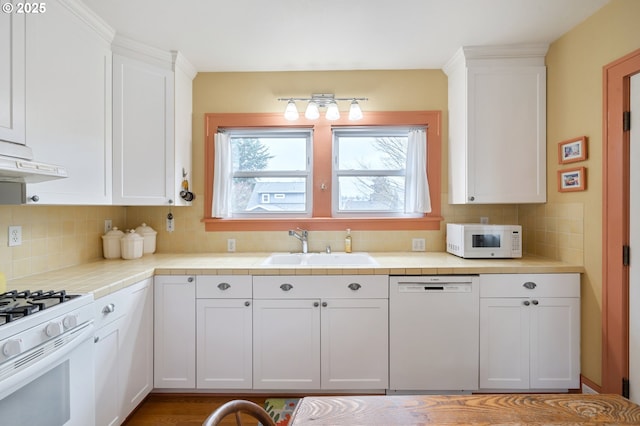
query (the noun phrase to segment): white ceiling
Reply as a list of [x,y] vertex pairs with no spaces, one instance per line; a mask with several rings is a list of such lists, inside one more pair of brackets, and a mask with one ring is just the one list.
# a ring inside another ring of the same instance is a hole
[[460,46],[488,45],[522,43],[550,43],[597,11],[610,0],[83,0],[87,5],[123,35],[164,50],[178,50],[200,71],[269,71],[403,69],[426,69],[441,68]]

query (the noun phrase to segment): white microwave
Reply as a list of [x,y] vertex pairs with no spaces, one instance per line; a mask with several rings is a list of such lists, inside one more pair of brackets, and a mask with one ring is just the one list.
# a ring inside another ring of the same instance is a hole
[[447,224],[446,242],[447,252],[465,258],[522,258],[522,228],[518,225],[494,225],[470,223],[471,224],[454,224]]

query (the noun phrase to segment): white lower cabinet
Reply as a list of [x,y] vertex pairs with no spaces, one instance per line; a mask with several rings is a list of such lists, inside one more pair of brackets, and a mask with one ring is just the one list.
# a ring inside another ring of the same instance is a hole
[[579,387],[580,360],[580,274],[480,274],[480,389],[571,389]]
[[254,306],[253,311],[253,389],[327,389],[336,390],[365,389],[369,390],[386,389],[388,385],[388,276],[258,276],[253,279]]
[[175,276],[161,275],[155,277],[154,320],[154,387],[159,388],[169,388],[194,389],[196,385],[195,351],[196,343],[195,276]]
[[252,305],[252,283],[251,276],[209,276],[205,275],[196,277],[196,356],[197,389],[252,389],[252,320],[253,316]]
[[153,288],[151,278],[138,283],[95,301],[96,312],[95,351],[96,425],[120,425],[126,418],[151,391],[153,387]]

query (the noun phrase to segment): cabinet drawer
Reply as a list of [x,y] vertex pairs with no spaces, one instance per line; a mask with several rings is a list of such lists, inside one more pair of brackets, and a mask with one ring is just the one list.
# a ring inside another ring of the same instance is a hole
[[537,297],[580,297],[580,274],[576,273],[560,273],[556,274],[480,274],[480,297],[512,297],[516,298]]
[[323,276],[253,276],[253,291],[254,299],[278,299],[289,298],[293,299],[310,298],[388,298],[388,276],[384,275],[327,275]]
[[106,325],[121,317],[127,312],[137,307],[132,306],[131,295],[135,292],[143,288],[151,285],[152,279],[148,278],[94,301],[94,324],[96,329],[100,329],[101,327]]
[[96,330],[110,323],[123,316],[126,310],[126,290],[121,290],[96,300],[94,303],[94,323]]
[[196,277],[196,298],[200,299],[207,298],[252,298],[252,280],[250,275],[203,275]]

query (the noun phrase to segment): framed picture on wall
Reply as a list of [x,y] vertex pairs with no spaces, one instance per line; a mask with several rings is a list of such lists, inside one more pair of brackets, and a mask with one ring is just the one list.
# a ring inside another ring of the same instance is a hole
[[558,158],[559,164],[571,163],[585,160],[587,157],[587,139],[585,135],[577,138],[567,140],[559,143],[558,146]]
[[579,167],[577,168],[567,169],[558,171],[558,191],[561,192],[582,191],[586,189],[586,167]]

